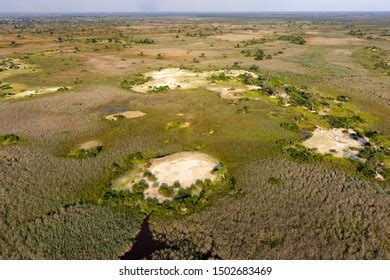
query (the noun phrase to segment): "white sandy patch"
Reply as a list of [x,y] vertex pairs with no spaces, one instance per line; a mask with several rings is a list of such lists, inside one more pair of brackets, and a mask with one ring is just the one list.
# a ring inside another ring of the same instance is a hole
[[108,115],[105,118],[105,119],[110,120],[119,120],[117,119],[121,116],[126,118],[129,119],[137,118],[145,116],[145,113],[144,113],[140,111],[128,111],[124,112]]
[[93,149],[97,147],[103,146],[103,143],[101,141],[97,140],[90,140],[92,141],[85,142],[79,145],[78,148],[79,149],[88,150]]
[[249,74],[256,78],[258,76],[254,73],[243,70],[229,70],[209,71],[200,73],[196,73],[192,71],[175,68],[169,68],[159,71],[155,71],[144,74],[153,79],[145,84],[135,86],[131,89],[138,92],[145,93],[154,88],[167,86],[171,89],[182,89],[205,88],[211,91],[217,92],[221,98],[228,99],[228,100],[241,98],[239,94],[249,90],[260,89],[260,87],[243,85],[237,88],[233,88],[213,85],[210,85],[210,81],[208,79],[211,75],[224,73],[231,78],[234,79],[243,74]]
[[[6,99],[15,99],[19,98],[28,97],[50,93],[56,92],[65,87],[50,87],[48,88],[44,88],[35,90],[31,90],[23,91],[19,93],[8,96]],[[70,89],[68,86],[67,89]]]
[[331,154],[337,157],[343,157],[356,158],[358,153],[360,148],[361,150],[367,142],[368,144],[368,139],[364,138],[360,138],[352,137],[356,133],[351,129],[347,130],[342,128],[325,129],[318,127],[313,133],[312,137],[306,140],[302,144],[306,147],[312,149],[316,149],[316,151],[322,154]]
[[145,75],[154,79],[144,84],[135,86],[132,89],[135,91],[143,93],[147,92],[152,89],[160,87],[167,86],[171,89],[179,88],[184,89],[197,88],[196,82],[196,78],[199,74],[191,71],[177,68],[168,68],[160,71],[155,71],[147,73]]
[[161,158],[152,160],[148,170],[157,177],[157,181],[161,184],[164,183],[168,185],[172,185],[178,180],[183,188],[188,188],[198,180],[203,180],[207,179],[214,180],[218,177],[211,172],[218,165],[218,161],[206,154],[199,152],[181,152]]

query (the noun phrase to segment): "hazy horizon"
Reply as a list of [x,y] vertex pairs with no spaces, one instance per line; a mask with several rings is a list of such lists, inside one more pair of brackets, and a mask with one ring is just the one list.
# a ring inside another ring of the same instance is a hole
[[265,0],[261,1],[251,0],[220,0],[210,1],[204,0],[192,1],[184,0],[180,1],[176,0],[112,0],[108,2],[100,0],[70,0],[66,1],[60,0],[16,0],[12,1],[0,0],[0,13],[251,13],[272,12],[276,13],[297,12],[386,12],[390,11],[390,1],[386,0],[346,0],[342,1],[336,0],[321,0],[317,1],[303,0],[287,1],[289,0]]

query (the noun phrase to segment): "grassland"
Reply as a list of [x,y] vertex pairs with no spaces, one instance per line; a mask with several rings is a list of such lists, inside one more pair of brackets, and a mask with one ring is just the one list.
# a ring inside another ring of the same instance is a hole
[[[207,258],[244,259],[389,259],[389,196],[390,82],[388,78],[389,20],[381,18],[358,19],[351,17],[346,20],[313,18],[309,19],[203,17],[196,21],[181,17],[112,17],[2,18],[0,22],[0,259],[117,259],[130,249],[144,218],[150,214],[151,228],[155,237],[181,249],[167,249],[155,253],[149,258],[188,259]],[[112,182],[135,168],[134,159],[141,155],[143,160],[164,156],[183,151],[198,151],[208,154],[222,163],[226,178],[214,187],[199,181],[205,191],[195,199],[186,193],[166,204],[148,200],[143,195],[112,189]],[[259,76],[255,78],[243,75],[236,79],[225,78],[224,73],[208,81],[214,87],[225,87],[232,91],[248,86],[258,86],[262,89],[243,91],[230,100],[204,85],[191,88],[159,88],[144,92],[133,91],[133,87],[153,81],[145,74],[167,68],[181,68],[198,74],[219,71],[246,70]],[[318,154],[299,145],[316,127],[353,129],[362,137],[368,137],[373,145],[360,152],[365,164],[349,159]],[[26,91],[58,87],[68,89],[15,99],[7,97]],[[127,111],[138,111],[146,114],[139,118],[108,120],[106,116]],[[80,144],[98,142],[98,150],[82,149]],[[375,173],[380,171],[385,180],[375,180]]]

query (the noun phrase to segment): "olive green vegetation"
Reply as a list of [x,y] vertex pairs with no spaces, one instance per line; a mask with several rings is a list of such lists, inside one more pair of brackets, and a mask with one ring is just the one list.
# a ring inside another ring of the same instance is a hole
[[85,159],[91,157],[95,157],[103,150],[103,146],[99,146],[89,149],[77,149],[73,150],[68,153],[68,157],[80,159]]
[[389,51],[387,51],[375,46],[366,47],[355,51],[354,56],[357,60],[360,63],[369,70],[381,73],[386,75],[390,75],[390,55]]
[[288,41],[294,44],[300,45],[304,45],[306,42],[306,41],[302,35],[282,35],[277,38],[280,40]]
[[0,136],[0,146],[4,146],[11,145],[18,143],[20,141],[20,137],[14,134],[7,134],[9,135],[4,135]]
[[123,80],[120,85],[122,89],[131,90],[133,86],[143,84],[151,80],[151,77],[146,77],[142,74],[140,73],[138,73],[128,78]]

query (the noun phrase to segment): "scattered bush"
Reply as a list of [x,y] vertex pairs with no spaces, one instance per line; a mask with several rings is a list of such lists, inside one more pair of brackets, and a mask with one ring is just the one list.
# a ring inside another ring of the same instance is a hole
[[299,126],[297,124],[293,123],[282,123],[281,122],[280,127],[290,131],[298,132],[299,130]]
[[285,150],[289,155],[290,158],[296,160],[304,162],[311,162],[320,161],[322,160],[322,156],[320,154],[316,153],[309,149],[301,145],[293,145],[295,146],[290,146],[285,149]]
[[80,159],[84,159],[92,157],[95,157],[102,151],[103,147],[104,146],[99,146],[94,148],[86,150],[84,149],[76,149],[71,151],[68,155],[68,157]]
[[340,116],[329,115],[325,116],[326,121],[334,128],[352,128],[358,124],[363,122],[363,120],[360,116],[356,115],[355,115],[351,117]]
[[146,77],[145,75],[138,73],[132,76],[127,79],[123,80],[120,85],[122,89],[131,90],[133,86],[138,85],[144,84],[152,80],[152,78],[150,77]]
[[169,186],[163,185],[161,187],[160,185],[159,192],[160,194],[166,197],[171,198],[174,196],[175,192],[174,188]]
[[154,87],[151,89],[147,91],[150,93],[160,93],[165,92],[170,90],[170,87],[165,85],[165,86]]
[[6,135],[0,136],[0,145],[3,146],[12,145],[18,143],[20,141],[20,137],[14,134],[10,134]]
[[147,181],[141,180],[140,181],[132,186],[132,191],[135,193],[141,194],[150,187],[149,186],[146,182]]
[[230,77],[224,72],[222,72],[217,74],[215,73],[208,77],[208,80],[213,81],[226,81],[230,80]]
[[303,45],[307,42],[306,41],[302,35],[281,35],[280,37],[279,35],[279,40],[288,41],[294,44]]

